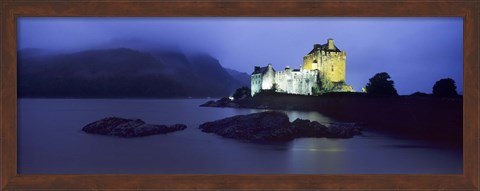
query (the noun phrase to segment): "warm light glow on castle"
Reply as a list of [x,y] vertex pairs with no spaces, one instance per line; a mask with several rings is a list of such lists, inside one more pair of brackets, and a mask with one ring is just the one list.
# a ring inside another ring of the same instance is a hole
[[275,71],[270,63],[265,67],[255,66],[254,71],[251,76],[251,90],[252,96],[263,90],[272,90],[279,92],[294,94],[313,95],[329,92],[353,92],[353,88],[345,83],[346,79],[346,51],[340,51],[335,45],[333,39],[328,39],[327,44],[314,44],[313,48],[303,59],[303,67],[291,70],[289,66],[286,66],[284,71]]

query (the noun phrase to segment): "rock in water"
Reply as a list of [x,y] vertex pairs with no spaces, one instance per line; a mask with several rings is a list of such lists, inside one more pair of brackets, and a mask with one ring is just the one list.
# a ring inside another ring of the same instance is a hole
[[301,119],[295,119],[291,124],[292,128],[295,129],[296,137],[329,137],[329,128],[321,124],[316,121],[313,121]]
[[171,126],[161,125],[146,124],[143,120],[139,119],[127,119],[115,117],[109,117],[94,122],[89,124],[82,128],[82,131],[93,134],[99,134],[112,136],[129,137],[138,137],[151,135],[156,134],[164,134],[185,129],[187,125],[181,124],[176,124]]
[[289,119],[286,114],[279,112],[273,112],[265,112],[246,115],[240,115],[202,124],[200,128],[204,132],[212,132],[220,135],[224,137],[239,139],[254,140],[262,140],[273,141],[288,140],[292,139],[291,134],[292,134]]
[[350,138],[361,133],[360,128],[351,126],[339,126],[339,125],[328,127],[315,121],[297,119],[291,123],[286,113],[271,111],[257,113],[246,115],[240,115],[202,124],[198,127],[204,132],[217,134],[228,138],[241,139],[255,141],[286,141],[302,137],[317,137],[340,138]]

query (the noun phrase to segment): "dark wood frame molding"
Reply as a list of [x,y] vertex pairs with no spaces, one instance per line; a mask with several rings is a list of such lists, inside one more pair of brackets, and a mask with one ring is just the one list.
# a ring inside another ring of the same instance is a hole
[[[442,0],[437,1],[425,0],[414,1],[410,0],[397,2],[384,0],[378,1],[295,1],[200,1],[196,0],[172,1],[159,1],[145,0],[141,1],[113,0],[103,1],[87,0],[61,1],[4,0],[0,1],[0,53],[0,83],[1,87],[0,106],[1,167],[0,188],[4,190],[33,190],[84,189],[88,190],[107,189],[304,189],[425,189],[479,190],[479,53],[479,28],[480,2],[475,0],[468,1]],[[437,175],[294,175],[277,174],[273,175],[191,175],[187,174],[171,175],[137,175],[119,174],[105,175],[101,174],[83,175],[39,175],[17,174],[17,104],[16,83],[17,79],[16,64],[16,19],[22,16],[80,16],[84,17],[99,16],[181,16],[203,17],[208,16],[259,16],[263,17],[282,16],[293,16],[297,17],[312,16],[371,17],[399,16],[416,17],[439,17],[444,16],[463,17],[464,25],[464,173],[456,175],[447,174]]]

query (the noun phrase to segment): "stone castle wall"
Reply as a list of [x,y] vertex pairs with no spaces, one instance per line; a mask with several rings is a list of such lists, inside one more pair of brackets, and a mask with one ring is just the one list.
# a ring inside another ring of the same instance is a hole
[[273,85],[275,82],[275,72],[271,64],[270,63],[267,67],[267,71],[262,77],[262,86],[261,84],[262,89],[272,89]]
[[255,95],[255,94],[260,92],[262,88],[261,89],[262,79],[261,80],[262,76],[261,74],[252,74],[251,77],[251,94],[252,96]]
[[318,73],[314,70],[309,70],[291,71],[289,68],[284,71],[279,71],[275,73],[275,82],[277,85],[277,92],[283,92],[287,93],[296,94],[312,95],[312,87],[316,86],[317,82],[317,77]]
[[320,74],[321,78],[329,80],[333,82],[346,82],[346,52],[342,51],[343,52],[331,52],[320,50],[318,50],[304,57],[304,69],[309,70],[318,70]]
[[296,94],[312,95],[312,87],[317,87],[317,80],[318,72],[315,70],[303,70],[293,71],[288,68],[284,71],[280,71],[274,72],[273,69],[268,69],[265,74],[253,74],[251,77],[251,92],[252,96],[258,93],[262,90],[271,90],[275,86],[276,92],[283,92],[287,93]]

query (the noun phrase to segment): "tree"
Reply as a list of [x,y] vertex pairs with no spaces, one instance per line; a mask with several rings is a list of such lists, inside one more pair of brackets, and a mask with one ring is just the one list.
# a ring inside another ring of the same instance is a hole
[[398,95],[397,91],[394,87],[394,81],[388,79],[392,78],[387,74],[389,73],[383,72],[375,74],[372,78],[370,78],[365,88],[367,93],[371,94],[384,95]]
[[311,89],[312,93],[312,95],[316,96],[320,95],[320,90],[317,86],[313,86]]
[[454,97],[458,95],[456,89],[455,81],[453,79],[449,78],[444,78],[446,79],[441,79],[434,84],[433,88],[433,92],[432,92],[434,96],[443,97]]
[[243,99],[250,97],[251,97],[251,89],[247,87],[242,87],[237,89],[236,89],[235,93],[233,95],[234,100],[238,100]]
[[317,86],[314,90],[313,88],[312,91],[313,95],[318,95],[334,91],[335,87],[335,85],[329,80],[320,77],[320,74],[319,74],[316,76],[317,80]]
[[323,93],[332,92],[334,88],[334,84],[329,80],[322,78],[317,82],[319,82],[320,92]]

